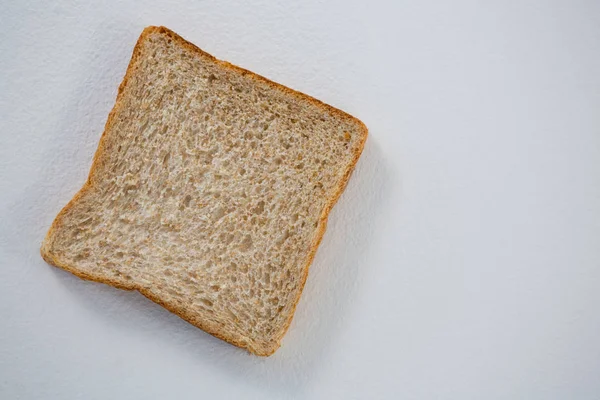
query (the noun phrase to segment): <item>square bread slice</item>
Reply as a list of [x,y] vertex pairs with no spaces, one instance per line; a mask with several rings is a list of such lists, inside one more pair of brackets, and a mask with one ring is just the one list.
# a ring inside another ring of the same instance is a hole
[[85,279],[106,283],[122,289],[135,290],[210,334],[260,356],[274,353],[290,324],[311,263],[323,235],[330,210],[342,192],[359,157],[367,137],[367,127],[357,119],[315,99],[209,55],[165,27],[148,27],[142,32],[106,124],[86,183],[55,219],[40,249],[47,262]]

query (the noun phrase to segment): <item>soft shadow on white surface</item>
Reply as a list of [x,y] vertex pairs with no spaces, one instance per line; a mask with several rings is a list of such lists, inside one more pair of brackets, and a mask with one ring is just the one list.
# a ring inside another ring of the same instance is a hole
[[364,264],[364,258],[385,212],[386,200],[385,196],[390,184],[390,176],[375,140],[371,137],[368,141],[358,166],[345,191],[331,214],[328,229],[311,269],[305,289],[294,319],[280,349],[272,357],[264,358],[251,355],[203,332],[137,293],[123,291],[101,284],[85,282],[70,274],[58,269],[53,269],[56,277],[73,296],[73,300],[81,303],[93,314],[104,320],[104,324],[117,325],[123,332],[144,330],[144,335],[154,336],[154,342],[169,347],[183,357],[191,357],[198,363],[203,363],[224,370],[235,379],[243,380],[250,384],[280,390],[282,394],[299,393],[310,384],[311,378],[318,373],[320,365],[326,365],[330,348],[345,325],[345,316],[350,312],[359,287],[365,276],[369,274],[369,265]]
[[[370,266],[365,263],[366,255],[386,212],[387,198],[393,179],[377,141],[377,132],[371,132],[362,156],[348,186],[330,215],[328,228],[314,262],[293,322],[279,350],[272,357],[262,358],[253,356],[205,333],[135,292],[126,292],[102,284],[86,282],[68,273],[36,261],[32,264],[51,269],[52,275],[40,273],[40,277],[55,277],[59,284],[94,317],[102,320],[102,325],[118,330],[120,334],[147,337],[148,341],[167,348],[180,357],[191,359],[191,363],[218,369],[236,379],[261,388],[268,387],[280,391],[281,396],[304,392],[321,366],[327,365],[328,355],[344,327],[362,281],[370,273]],[[52,219],[84,182],[99,138],[126,65],[110,71],[103,70],[100,59],[117,66],[131,51],[130,43],[118,44],[123,28],[110,35],[107,46],[93,51],[91,56],[82,58],[91,77],[74,78],[80,85],[71,91],[72,96],[65,100],[64,112],[58,124],[46,133],[55,139],[44,156],[49,162],[48,166],[11,207],[10,226],[28,218],[27,226],[37,226],[36,232],[18,232],[9,239],[11,251],[20,257],[36,260],[40,243]],[[31,244],[32,235],[39,240]]]

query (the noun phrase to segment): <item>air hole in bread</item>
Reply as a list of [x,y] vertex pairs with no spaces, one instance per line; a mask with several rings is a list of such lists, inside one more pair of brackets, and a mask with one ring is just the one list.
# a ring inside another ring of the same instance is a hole
[[209,307],[213,307],[213,302],[211,300],[204,298],[203,297],[200,301],[206,306]]
[[250,250],[252,248],[253,244],[252,237],[248,234],[246,235],[245,235],[239,246],[240,251],[242,252],[246,252]]

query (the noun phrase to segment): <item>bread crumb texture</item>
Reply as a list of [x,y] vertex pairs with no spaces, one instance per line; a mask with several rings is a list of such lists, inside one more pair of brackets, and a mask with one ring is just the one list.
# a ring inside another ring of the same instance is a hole
[[366,127],[358,120],[319,101],[210,56],[164,27],[147,27],[140,36],[113,109],[110,114],[86,184],[56,218],[41,248],[44,259],[85,279],[103,282],[120,288],[136,290],[209,333],[261,356],[275,352],[291,321],[314,254],[325,229],[327,215],[345,185],[368,136]]

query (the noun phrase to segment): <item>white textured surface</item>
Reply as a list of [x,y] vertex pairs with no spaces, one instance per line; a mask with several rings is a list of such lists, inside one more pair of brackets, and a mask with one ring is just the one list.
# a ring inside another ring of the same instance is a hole
[[[600,397],[600,3],[589,1],[413,1],[314,1],[200,2],[91,2],[26,0],[0,3],[0,399],[220,398],[253,399],[591,399]],[[149,24],[164,24],[211,53],[321,99],[358,116],[372,132],[356,172],[333,213],[293,323],[281,349],[271,358],[256,358],[203,333],[139,295],[85,282],[43,263],[37,249],[53,217],[82,184],[137,36]]]

